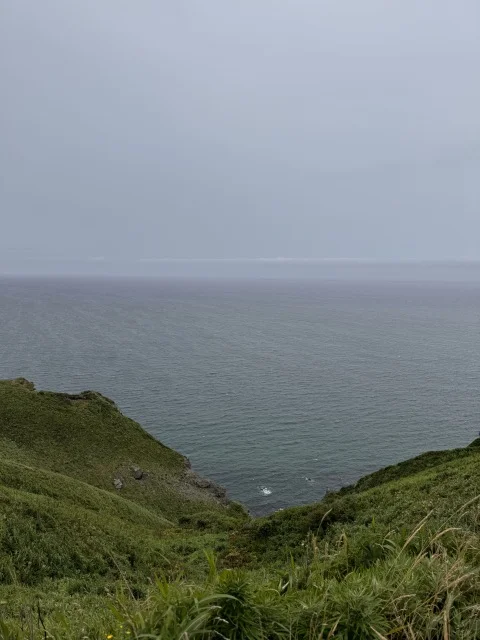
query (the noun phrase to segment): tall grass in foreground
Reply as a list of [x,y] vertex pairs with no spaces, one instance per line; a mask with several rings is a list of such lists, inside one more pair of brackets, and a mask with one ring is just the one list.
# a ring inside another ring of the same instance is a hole
[[124,617],[131,635],[136,638],[148,637],[165,639],[210,638],[248,638],[254,640],[281,638],[304,639],[337,638],[347,640],[368,638],[419,639],[480,638],[479,537],[451,526],[437,531],[428,531],[426,518],[408,537],[383,532],[374,526],[349,539],[344,534],[333,547],[321,543],[311,534],[305,545],[305,555],[301,562],[291,562],[285,573],[274,576],[256,572],[217,570],[210,556],[210,579],[200,588],[180,582],[172,584],[159,583],[150,596],[143,610]]
[[83,638],[183,640],[194,639],[270,640],[279,639],[337,639],[439,640],[480,638],[480,539],[477,533],[456,527],[446,527],[436,530],[429,529],[427,517],[408,535],[388,532],[374,524],[349,537],[344,534],[333,544],[326,544],[311,533],[304,544],[304,553],[300,560],[291,560],[282,572],[275,570],[218,569],[213,554],[207,554],[209,569],[208,576],[200,586],[180,579],[169,582],[159,581],[152,587],[146,600],[138,603],[127,597],[120,598],[114,612],[117,622],[72,629],[66,620],[52,620],[50,625],[0,625],[0,640],[18,640],[22,638]]
[[[209,582],[201,588],[180,583],[171,585],[159,584],[150,597],[145,610],[127,618],[129,628],[134,638],[151,637],[165,639],[218,638],[263,640],[273,638],[311,639],[336,638],[347,640],[368,638],[417,639],[479,638],[480,634],[480,585],[478,581],[478,539],[464,534],[460,530],[447,529],[422,536],[422,525],[405,542],[398,537],[388,535],[376,540],[374,531],[369,538],[348,540],[343,536],[334,548],[322,548],[314,536],[310,538],[304,561],[300,563],[291,562],[287,572],[275,578],[239,570],[217,572]],[[356,555],[360,549],[362,553],[360,564]],[[350,571],[349,564],[351,560],[355,566]]]

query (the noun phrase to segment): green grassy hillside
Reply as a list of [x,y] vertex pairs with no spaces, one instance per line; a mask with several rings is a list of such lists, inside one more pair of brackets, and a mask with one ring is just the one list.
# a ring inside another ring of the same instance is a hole
[[[35,467],[60,473],[137,502],[168,518],[177,519],[184,514],[204,510],[225,511],[224,502],[211,491],[199,488],[195,483],[195,477],[189,472],[186,458],[157,441],[132,420],[122,415],[114,403],[100,394],[89,391],[76,395],[36,391],[31,383],[22,379],[14,381],[0,381],[0,451],[7,451],[10,459]],[[122,488],[118,491],[113,484],[115,479],[121,480]],[[135,479],[136,468],[141,469],[142,479]]]
[[[145,595],[147,586],[158,576],[194,576],[203,570],[205,547],[221,550],[226,546],[227,532],[245,518],[243,510],[228,501],[218,487],[202,489],[184,457],[153,439],[136,423],[122,415],[111,401],[94,392],[71,395],[36,391],[31,383],[22,380],[0,381],[0,616],[18,617],[27,602],[32,603],[39,595],[48,608],[55,610],[59,602],[75,620],[79,594],[95,596],[89,605],[89,614],[82,612],[81,619],[109,610],[108,595],[127,585],[131,592]],[[121,480],[121,489],[115,487],[114,480]]]
[[[254,559],[258,557],[279,559],[283,556],[301,552],[300,545],[311,532],[331,541],[343,532],[353,532],[370,529],[374,523],[377,531],[409,531],[428,514],[430,526],[442,527],[445,522],[461,519],[462,527],[477,532],[479,509],[475,498],[480,496],[480,446],[471,446],[464,449],[427,453],[413,459],[388,467],[361,479],[354,485],[328,495],[319,504],[292,508],[278,512],[268,517],[255,520],[242,531],[239,543],[243,549],[252,552]],[[469,509],[464,512],[463,505],[470,503]]]
[[122,415],[111,401],[92,391],[74,395],[38,392],[25,380],[0,382],[0,640],[27,638],[154,638],[186,640],[195,637],[264,640],[280,638],[313,640],[318,638],[412,640],[460,638],[467,640],[480,638],[480,452],[479,441],[464,449],[429,453],[376,472],[310,506],[295,507],[258,519],[249,519],[238,505],[228,503],[219,488],[202,489],[183,457],[154,440],[139,425]]

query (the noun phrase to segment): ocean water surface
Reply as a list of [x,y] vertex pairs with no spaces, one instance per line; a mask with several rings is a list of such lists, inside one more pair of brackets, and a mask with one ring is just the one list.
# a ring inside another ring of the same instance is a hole
[[325,491],[354,481],[364,474],[428,450],[464,446],[476,437],[480,428],[480,281],[407,281],[397,278],[348,279],[155,279],[5,278],[0,278],[0,378],[27,377],[39,388],[75,392],[93,388],[114,399],[120,408],[160,440],[190,457],[195,470],[227,487],[230,496],[246,504],[255,515],[320,499]]

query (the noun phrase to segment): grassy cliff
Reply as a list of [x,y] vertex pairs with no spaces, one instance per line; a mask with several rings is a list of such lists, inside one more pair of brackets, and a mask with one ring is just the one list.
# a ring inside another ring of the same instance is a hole
[[[213,490],[204,490],[197,486],[195,476],[189,472],[187,459],[157,441],[132,420],[122,415],[114,403],[100,394],[89,391],[76,395],[36,391],[30,382],[22,380],[0,382],[0,446],[12,460],[65,475],[137,502],[168,518],[204,509],[223,510],[222,502]],[[115,489],[114,480],[120,480],[121,490]],[[142,476],[137,479],[135,473]]]
[[0,382],[0,638],[190,638],[395,638],[479,638],[480,634],[480,443],[464,449],[429,453],[376,472],[310,506],[291,508],[260,519],[250,520],[239,506],[228,502],[219,487],[206,487],[192,474],[185,459],[148,435],[139,425],[122,415],[112,402],[94,391],[71,395],[35,391],[31,382],[21,380]]
[[[135,422],[125,417],[109,399],[92,392],[71,395],[36,391],[30,382],[22,380],[0,381],[0,616],[16,618],[35,601],[43,601],[48,610],[54,611],[57,603],[76,620],[75,598],[96,595],[88,609],[109,610],[103,599],[127,584],[131,592],[145,596],[147,586],[158,575],[197,575],[204,561],[203,548],[224,549],[228,531],[246,517],[242,509],[227,501],[223,492],[213,485],[205,487],[189,468],[188,461],[150,436]],[[82,620],[89,615],[82,611]]]

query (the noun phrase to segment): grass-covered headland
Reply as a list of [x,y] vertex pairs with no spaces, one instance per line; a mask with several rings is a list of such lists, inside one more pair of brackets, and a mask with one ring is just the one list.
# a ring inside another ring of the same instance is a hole
[[291,508],[265,518],[251,519],[240,506],[228,501],[220,487],[196,477],[183,457],[160,443],[123,415],[111,401],[94,391],[73,395],[37,391],[24,379],[0,382],[0,640],[28,638],[179,639],[364,639],[480,639],[480,441],[464,449],[430,453],[375,473],[311,506]]

